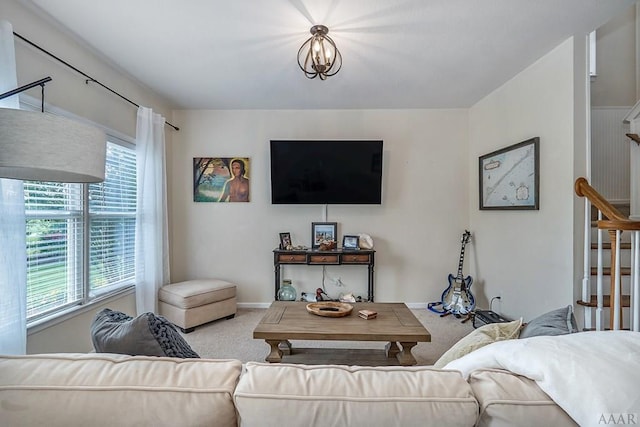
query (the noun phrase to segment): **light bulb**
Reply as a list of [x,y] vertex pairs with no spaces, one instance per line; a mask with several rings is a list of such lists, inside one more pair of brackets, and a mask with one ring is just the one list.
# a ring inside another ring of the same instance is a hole
[[319,52],[320,50],[320,42],[318,40],[314,40],[313,45],[313,49],[315,52]]
[[325,48],[325,55],[327,62],[331,62],[332,52],[330,48]]

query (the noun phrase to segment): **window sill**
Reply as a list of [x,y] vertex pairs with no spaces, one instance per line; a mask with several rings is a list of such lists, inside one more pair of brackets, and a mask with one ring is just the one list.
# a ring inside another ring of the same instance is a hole
[[108,294],[93,299],[86,304],[74,306],[65,310],[43,319],[40,319],[30,323],[27,326],[27,336],[41,331],[70,319],[88,311],[92,310],[95,305],[111,301],[135,293],[135,286],[131,285]]

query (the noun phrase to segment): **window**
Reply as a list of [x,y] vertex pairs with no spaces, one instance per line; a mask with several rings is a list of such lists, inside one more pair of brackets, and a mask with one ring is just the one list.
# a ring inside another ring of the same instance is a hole
[[27,321],[31,322],[51,316],[74,305],[86,304],[93,299],[133,285],[135,276],[136,161],[133,145],[109,136],[107,146],[105,181],[97,184],[77,184],[24,181],[27,237]]

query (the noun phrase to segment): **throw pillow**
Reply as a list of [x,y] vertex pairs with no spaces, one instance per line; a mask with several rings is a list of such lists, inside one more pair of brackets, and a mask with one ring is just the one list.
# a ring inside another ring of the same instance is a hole
[[145,313],[134,318],[123,313],[104,308],[96,316],[91,326],[91,337],[96,352],[115,353],[133,355],[161,356],[185,358],[199,358],[198,354],[194,352],[177,330],[166,318],[150,313]]
[[573,313],[573,309],[571,305],[551,311],[536,318],[525,324],[519,338],[526,338],[536,336],[540,336],[563,335],[578,332],[577,322]]
[[519,334],[522,323],[522,319],[518,319],[507,323],[493,323],[482,326],[476,329],[456,343],[448,350],[435,362],[434,367],[440,369],[450,362],[459,358],[477,349],[485,346],[494,342],[517,338]]

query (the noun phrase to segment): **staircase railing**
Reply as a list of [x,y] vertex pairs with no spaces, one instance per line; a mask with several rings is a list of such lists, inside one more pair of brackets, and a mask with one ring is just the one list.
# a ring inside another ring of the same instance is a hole
[[[609,311],[610,315],[609,328],[615,330],[623,328],[623,306],[629,307],[629,330],[640,331],[640,221],[634,221],[627,218],[592,187],[585,178],[580,177],[575,181],[575,191],[578,196],[585,197],[585,247],[584,274],[582,282],[582,294],[581,299],[578,303],[585,306],[585,329],[593,329],[592,322],[593,293],[591,282],[591,209],[590,204],[598,210],[597,233],[597,262],[595,306],[596,330],[603,330],[603,310],[605,306],[605,297],[602,283],[604,274],[602,233],[606,231],[609,235],[611,247],[610,274]],[[621,246],[621,238],[624,231],[631,232],[630,296],[623,296],[622,289],[622,271],[620,258]]]

